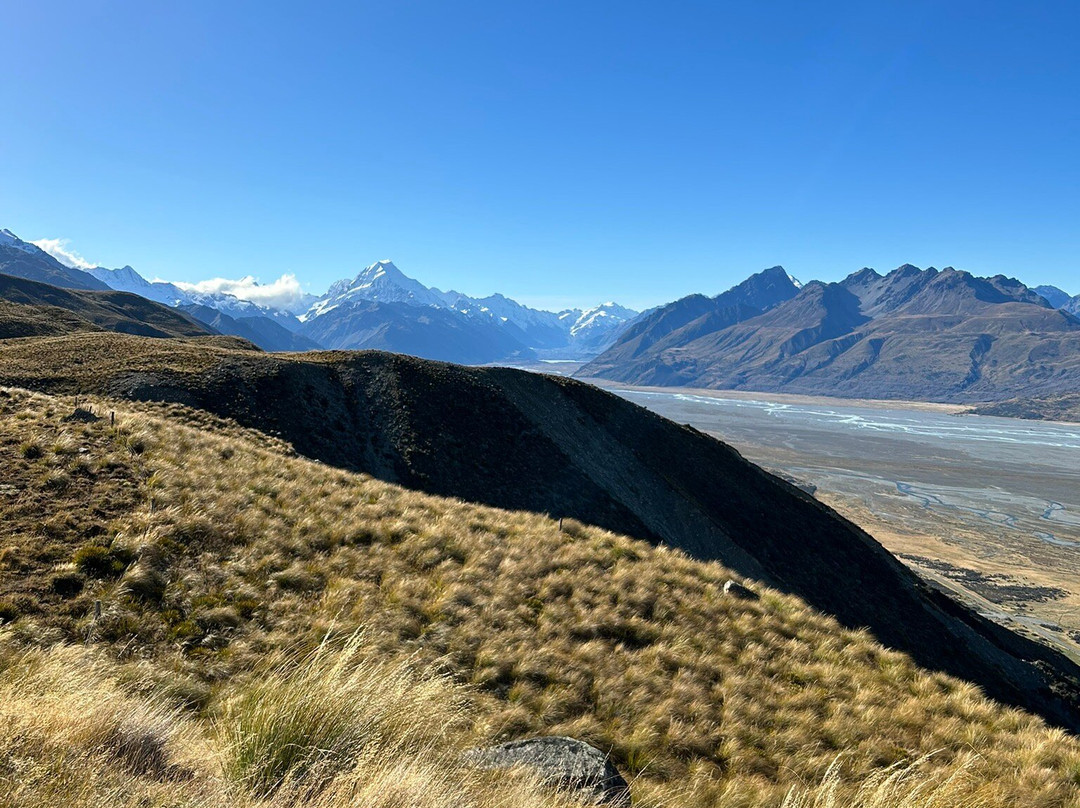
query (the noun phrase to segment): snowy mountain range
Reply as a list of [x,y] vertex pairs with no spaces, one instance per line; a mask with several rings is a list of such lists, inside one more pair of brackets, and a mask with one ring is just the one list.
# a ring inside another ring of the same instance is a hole
[[129,266],[116,269],[97,267],[90,268],[84,271],[113,290],[129,292],[166,305],[179,308],[187,306],[204,306],[215,309],[232,317],[255,317],[266,316],[295,331],[298,326],[298,321],[294,314],[285,310],[265,307],[227,293],[202,293],[184,289],[172,283],[161,281],[149,281]]
[[[500,294],[479,298],[426,286],[401,272],[390,260],[380,260],[368,266],[355,277],[338,281],[302,315],[299,332],[331,348],[354,348],[378,347],[393,350],[395,345],[387,328],[372,334],[373,324],[383,320],[396,323],[399,329],[406,329],[406,321],[425,318],[433,339],[439,339],[440,327],[451,327],[458,338],[466,331],[472,334],[470,354],[473,362],[497,361],[503,358],[530,358],[539,357],[582,358],[594,355],[612,343],[623,326],[638,313],[614,303],[605,303],[587,310],[575,309],[554,312],[532,309]],[[445,345],[427,344],[419,355],[443,358]],[[411,322],[407,328],[413,336],[419,331]],[[492,347],[491,351],[479,350],[485,341]]]
[[353,278],[335,281],[323,296],[305,295],[289,310],[261,305],[225,292],[198,291],[194,285],[147,279],[130,266],[113,269],[98,267],[78,269],[6,229],[0,231],[0,271],[68,288],[123,291],[181,310],[218,332],[245,337],[267,350],[350,349],[376,348],[465,363],[482,363],[542,357],[588,358],[607,348],[637,312],[610,302],[588,309],[570,309],[559,312],[532,309],[498,293],[482,298],[428,287],[401,272],[389,259],[367,266]]

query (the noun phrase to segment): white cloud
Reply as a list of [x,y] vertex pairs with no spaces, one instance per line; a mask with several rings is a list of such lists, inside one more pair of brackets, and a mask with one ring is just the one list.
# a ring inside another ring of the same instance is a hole
[[256,278],[250,275],[239,279],[215,278],[193,283],[173,281],[174,285],[185,291],[208,294],[219,293],[227,293],[243,300],[247,300],[263,306],[284,309],[290,309],[303,305],[307,296],[294,274],[284,274],[276,280],[266,284],[260,284]]
[[95,267],[96,264],[87,261],[78,254],[68,248],[69,239],[41,239],[30,243],[32,243],[55,258],[61,263],[68,267],[83,270]]

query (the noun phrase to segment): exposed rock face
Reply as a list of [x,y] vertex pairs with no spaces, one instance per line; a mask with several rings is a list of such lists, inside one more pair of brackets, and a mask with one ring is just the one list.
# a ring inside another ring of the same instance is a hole
[[569,737],[548,737],[515,741],[492,747],[472,750],[464,758],[469,764],[486,769],[505,769],[524,767],[537,771],[545,783],[553,787],[572,792],[574,797],[589,803],[628,806],[630,802],[629,785],[602,751],[584,742]]

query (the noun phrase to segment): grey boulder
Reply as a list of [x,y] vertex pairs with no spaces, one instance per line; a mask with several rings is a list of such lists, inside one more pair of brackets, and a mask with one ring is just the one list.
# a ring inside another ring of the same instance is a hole
[[723,590],[724,594],[743,600],[751,600],[755,601],[759,599],[759,595],[743,585],[733,580],[728,579],[723,586]]
[[547,785],[570,792],[583,802],[626,806],[630,804],[629,785],[602,751],[584,742],[568,737],[544,737],[510,742],[495,746],[470,750],[464,756],[465,763],[484,769],[506,769],[522,767],[534,770]]

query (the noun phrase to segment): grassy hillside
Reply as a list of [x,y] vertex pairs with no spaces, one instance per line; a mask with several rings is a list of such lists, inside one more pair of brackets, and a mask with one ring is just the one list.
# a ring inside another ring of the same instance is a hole
[[[71,332],[108,331],[152,337],[198,337],[216,333],[184,313],[133,294],[108,290],[103,291],[64,288],[0,273],[0,338],[47,336]],[[95,282],[91,275],[84,276]]]
[[[994,704],[969,684],[929,671],[789,597],[749,581],[761,599],[744,601],[722,593],[727,569],[575,522],[481,506],[423,494],[297,457],[279,440],[179,406],[93,402],[95,413],[117,412],[117,422],[71,420],[73,401],[9,389],[0,394],[0,616],[5,622],[0,680],[0,805],[82,805],[255,804],[261,799],[316,805],[550,802],[526,784],[495,784],[458,769],[453,751],[480,740],[567,733],[603,747],[633,782],[638,804],[779,806],[787,792],[831,776],[841,798],[883,768],[933,752],[912,777],[958,776],[941,801],[909,804],[1052,806],[1080,805],[1080,743],[1029,715]],[[363,737],[325,735],[333,725],[366,727]],[[344,640],[317,651],[328,632]],[[285,791],[264,787],[285,778]],[[359,647],[343,641],[359,630]]]
[[1053,650],[999,628],[930,589],[867,534],[809,496],[749,463],[731,448],[691,428],[677,425],[611,394],[576,381],[499,368],[468,368],[378,352],[322,352],[284,356],[208,348],[196,344],[104,334],[7,342],[0,351],[0,383],[52,392],[85,392],[185,403],[287,439],[302,455],[414,489],[503,508],[570,517],[626,535],[682,549],[695,558],[720,561],[731,569],[796,595],[851,628],[868,627],[882,643],[911,654],[920,664],[979,683],[991,696],[1035,712],[1062,727],[1080,730],[1080,668]]

